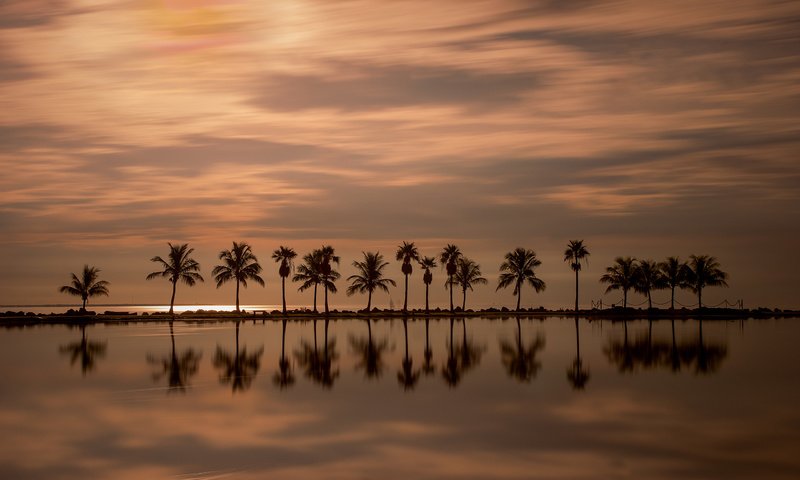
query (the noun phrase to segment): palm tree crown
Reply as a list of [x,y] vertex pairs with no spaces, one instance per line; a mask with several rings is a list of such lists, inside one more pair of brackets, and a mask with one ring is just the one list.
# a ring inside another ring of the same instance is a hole
[[322,251],[318,249],[306,254],[303,258],[303,263],[297,267],[297,272],[293,277],[293,282],[303,282],[298,289],[300,292],[307,290],[313,286],[314,290],[314,295],[313,312],[317,313],[317,288],[320,283],[323,283],[322,266]]
[[456,272],[452,279],[448,281],[451,285],[451,290],[453,283],[461,286],[463,294],[462,307],[462,311],[465,310],[466,298],[466,294],[467,290],[473,291],[473,285],[484,284],[488,283],[487,279],[483,277],[479,265],[472,260],[462,256],[458,259]]
[[691,255],[686,273],[686,282],[690,289],[698,295],[698,308],[702,308],[702,289],[708,286],[728,286],[727,282],[728,274],[720,269],[720,265],[715,257],[707,255]]
[[285,315],[286,313],[286,306],[285,283],[286,277],[288,277],[294,267],[293,261],[297,254],[293,248],[281,246],[272,253],[272,258],[276,263],[280,263],[279,270],[279,274],[281,278],[282,296],[282,310]]
[[681,261],[678,257],[669,257],[664,261],[659,263],[659,268],[665,281],[667,286],[671,289],[671,309],[674,310],[675,288],[687,288],[686,279],[688,266],[686,262]]
[[613,290],[623,290],[623,308],[627,308],[627,293],[634,285],[635,280],[636,260],[631,257],[616,257],[614,265],[607,267],[606,272],[600,279],[600,282],[609,284],[606,290],[607,293]]
[[571,240],[568,245],[564,253],[564,261],[569,263],[570,267],[575,273],[575,287],[576,291],[575,302],[575,311],[577,312],[579,308],[579,302],[578,291],[579,289],[578,274],[581,269],[581,261],[586,259],[590,254],[588,250],[583,243],[583,240]]
[[516,310],[520,311],[521,293],[522,286],[526,281],[537,293],[543,291],[546,287],[546,283],[535,275],[534,269],[541,265],[541,261],[536,257],[535,251],[519,247],[512,251],[505,254],[505,260],[500,267],[501,273],[496,291],[502,288],[506,288],[513,284],[514,288],[513,292],[517,297],[517,305]]
[[351,283],[346,292],[348,296],[358,293],[368,293],[368,297],[367,312],[371,307],[371,303],[372,293],[377,289],[389,292],[388,285],[396,286],[395,280],[383,277],[383,270],[388,264],[380,253],[362,252],[364,257],[364,261],[354,261],[353,266],[357,268],[358,273],[350,276],[347,280]]
[[453,311],[453,286],[454,282],[453,277],[456,273],[458,260],[463,256],[459,248],[455,245],[451,244],[447,244],[440,254],[440,262],[442,266],[446,268],[448,279],[447,285],[449,285],[450,291],[450,310]]
[[650,260],[640,260],[635,270],[635,278],[633,287],[636,292],[646,295],[648,300],[648,309],[652,309],[652,299],[651,294],[652,290],[665,288],[667,284],[657,262]]
[[401,270],[404,275],[405,279],[404,300],[403,311],[407,312],[408,294],[408,276],[412,274],[413,270],[413,267],[411,263],[412,260],[419,261],[419,253],[417,248],[413,242],[409,243],[405,241],[398,247],[396,253],[396,260],[402,260],[402,265]]
[[219,255],[219,259],[225,263],[215,266],[212,272],[216,281],[216,287],[219,288],[225,283],[231,280],[236,281],[236,311],[239,312],[239,285],[247,286],[247,281],[251,280],[264,287],[265,282],[259,275],[262,269],[257,260],[257,258],[252,252],[250,245],[245,242],[238,243],[234,241],[231,250],[222,250]]
[[81,297],[83,302],[81,310],[85,310],[87,300],[91,297],[103,295],[108,297],[109,293],[108,290],[109,282],[103,280],[97,281],[100,271],[98,268],[84,265],[81,277],[80,278],[72,272],[72,279],[71,284],[60,287],[59,292]]
[[153,272],[147,275],[146,280],[150,280],[160,277],[167,278],[172,284],[172,292],[169,313],[173,313],[174,304],[177,282],[182,282],[188,286],[193,286],[198,282],[204,282],[203,277],[199,274],[200,266],[198,262],[191,258],[194,249],[188,247],[188,244],[175,245],[168,243],[170,250],[166,262],[162,257],[156,256],[150,260],[160,265],[164,270]]

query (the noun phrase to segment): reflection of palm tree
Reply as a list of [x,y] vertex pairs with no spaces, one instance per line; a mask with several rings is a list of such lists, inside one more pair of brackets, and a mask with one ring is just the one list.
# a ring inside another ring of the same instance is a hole
[[446,286],[449,286],[450,300],[450,308],[451,314],[454,310],[453,301],[453,296],[454,276],[457,270],[457,260],[462,256],[460,249],[455,245],[451,244],[447,244],[444,248],[440,255],[440,263],[446,267],[448,278]]
[[221,384],[226,384],[230,383],[233,392],[241,391],[245,391],[250,387],[252,382],[260,367],[261,357],[264,351],[263,346],[251,354],[248,354],[245,346],[240,351],[239,344],[239,326],[240,322],[236,320],[236,337],[235,350],[232,354],[218,346],[217,347],[213,361],[214,368],[220,369],[220,375],[219,379]]
[[80,360],[81,370],[84,376],[95,368],[97,360],[104,357],[107,350],[107,346],[106,342],[101,342],[91,341],[86,338],[85,325],[80,325],[81,333],[81,340],[63,345],[59,347],[59,352],[70,356],[70,365],[73,365]]
[[576,356],[571,365],[567,371],[567,378],[573,389],[578,390],[583,390],[590,377],[589,369],[584,369],[580,353],[579,322],[577,315],[575,319],[576,341]]
[[317,288],[319,284],[323,282],[321,267],[322,267],[322,250],[315,250],[303,256],[303,264],[297,267],[297,272],[293,277],[293,282],[303,282],[298,290],[302,292],[313,286],[314,290],[313,303],[313,312],[317,314]]
[[614,265],[607,267],[605,274],[600,277],[600,282],[609,284],[606,290],[607,293],[613,290],[623,290],[623,308],[627,308],[627,295],[629,290],[633,287],[635,282],[636,260],[631,257],[616,257]]
[[95,296],[109,296],[108,290],[109,282],[97,280],[100,270],[95,267],[90,267],[85,264],[80,278],[73,273],[71,284],[60,287],[59,292],[81,297],[83,302],[81,310],[84,312],[88,298]]
[[402,367],[400,371],[398,371],[398,381],[405,390],[412,390],[416,385],[420,376],[420,369],[415,370],[413,367],[413,359],[409,356],[408,349],[408,342],[407,319],[403,318],[405,346],[405,353],[402,362]]
[[172,292],[170,304],[169,314],[173,314],[174,303],[176,292],[177,283],[181,281],[191,288],[197,282],[204,282],[203,277],[198,272],[200,268],[199,264],[190,256],[195,249],[188,248],[188,244],[176,245],[169,244],[170,250],[167,262],[159,256],[152,257],[150,261],[158,263],[163,267],[162,271],[153,272],[146,276],[146,281],[159,277],[167,278],[172,284]]
[[279,360],[279,370],[273,375],[273,383],[281,389],[287,388],[294,384],[295,378],[291,368],[291,364],[285,355],[285,339],[287,319],[283,317],[282,326],[281,354]]
[[666,280],[663,275],[658,263],[652,260],[640,260],[635,269],[635,277],[633,287],[636,292],[646,295],[648,302],[648,310],[652,310],[652,298],[651,296],[652,290],[666,288],[667,284]]
[[263,279],[259,275],[262,269],[248,244],[244,242],[239,243],[233,242],[232,250],[222,250],[219,254],[219,259],[225,262],[221,265],[216,265],[212,271],[216,281],[216,287],[219,288],[225,283],[231,280],[236,281],[236,312],[240,312],[239,305],[239,294],[240,284],[247,288],[247,280],[252,280],[263,287],[265,284]]
[[462,311],[466,310],[466,294],[467,290],[473,291],[473,285],[484,284],[488,283],[487,279],[481,276],[480,266],[472,260],[464,257],[460,257],[457,263],[457,269],[455,274],[452,278],[456,283],[461,286],[463,295],[462,306]]
[[363,369],[367,378],[377,378],[381,376],[383,369],[382,355],[388,349],[388,339],[384,339],[374,342],[371,335],[371,321],[367,318],[368,332],[368,338],[350,336],[349,340],[351,347],[355,353],[359,354],[360,360],[356,365],[356,370]]
[[171,353],[158,358],[152,355],[147,355],[147,362],[156,368],[152,376],[154,381],[158,382],[163,378],[167,378],[169,388],[167,392],[185,392],[187,386],[191,377],[197,374],[202,353],[189,348],[178,354],[176,350],[173,326],[173,321],[169,322],[171,342]]
[[432,350],[430,346],[429,337],[429,318],[425,317],[425,339],[424,360],[422,370],[426,375],[430,375],[435,373],[435,366],[432,362]]
[[720,265],[715,257],[707,255],[690,255],[689,267],[686,271],[686,283],[692,291],[698,295],[698,309],[702,309],[702,293],[704,287],[711,286],[728,286],[727,282],[728,274],[720,269]]
[[286,279],[293,269],[294,265],[293,261],[297,254],[292,248],[281,246],[273,252],[272,257],[276,263],[280,263],[279,270],[279,274],[281,278],[282,300],[282,313],[286,315],[286,306],[285,283]]
[[405,278],[405,287],[403,312],[407,312],[408,290],[408,276],[412,274],[413,270],[413,267],[411,263],[412,260],[419,261],[419,252],[413,242],[410,243],[403,241],[402,245],[399,246],[396,255],[396,260],[403,260],[401,270]]
[[516,320],[518,333],[514,342],[503,340],[500,341],[501,358],[502,363],[506,369],[508,375],[522,382],[530,382],[537,374],[541,367],[541,362],[536,358],[545,345],[545,338],[540,332],[536,337],[528,346],[523,345],[521,331],[520,318],[517,316]]
[[436,259],[433,257],[424,257],[419,261],[420,265],[424,270],[423,281],[425,285],[425,308],[426,316],[429,312],[429,287],[432,282],[433,278],[432,274],[431,269],[436,267]]
[[576,294],[575,299],[575,311],[578,312],[579,308],[579,299],[578,294],[579,288],[578,275],[581,268],[581,260],[583,260],[590,255],[589,251],[585,247],[582,240],[571,240],[566,249],[564,255],[564,261],[569,263],[571,268],[575,273],[575,290]]
[[458,359],[456,356],[453,336],[454,318],[450,317],[450,336],[448,346],[448,356],[445,363],[442,368],[442,376],[446,383],[451,387],[455,387],[460,383],[461,377],[461,372],[458,363]]
[[336,378],[339,376],[339,369],[333,370],[333,364],[338,358],[335,339],[328,340],[328,321],[326,318],[324,330],[324,345],[322,354],[318,351],[316,336],[316,320],[314,320],[314,342],[313,346],[304,340],[301,340],[300,349],[295,352],[295,356],[306,377],[319,384],[324,388],[332,388]]
[[346,294],[350,296],[357,292],[362,293],[368,292],[368,300],[366,311],[370,313],[372,295],[375,290],[382,290],[388,293],[388,285],[396,286],[395,280],[384,278],[382,270],[389,264],[383,261],[383,257],[380,253],[362,252],[364,257],[364,261],[354,261],[352,266],[356,267],[358,273],[350,276],[347,280],[352,284],[346,289]]
[[505,261],[501,264],[500,269],[501,273],[496,291],[502,288],[506,288],[513,284],[514,286],[513,294],[517,296],[516,312],[520,310],[521,298],[521,289],[526,281],[538,293],[545,290],[546,286],[545,282],[535,275],[534,269],[541,265],[541,261],[536,257],[534,250],[527,250],[523,248],[516,248],[513,252],[508,252],[505,256]]

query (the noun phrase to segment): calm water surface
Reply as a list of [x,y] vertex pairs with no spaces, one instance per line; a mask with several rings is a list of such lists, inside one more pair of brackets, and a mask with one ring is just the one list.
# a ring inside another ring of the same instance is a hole
[[425,320],[341,320],[329,322],[288,322],[283,336],[282,322],[162,323],[76,327],[58,326],[0,329],[0,478],[404,478],[798,478],[800,471],[800,390],[797,342],[800,337],[800,319],[725,322],[669,321],[590,322],[559,319],[473,319],[464,322],[445,319]]

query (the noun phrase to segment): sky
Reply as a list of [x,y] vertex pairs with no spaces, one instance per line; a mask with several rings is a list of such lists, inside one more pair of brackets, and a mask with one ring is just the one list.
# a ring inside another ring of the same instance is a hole
[[[179,288],[177,303],[233,303],[233,285],[216,289],[210,275],[219,251],[238,241],[249,241],[265,270],[266,288],[253,286],[242,292],[242,304],[280,302],[280,280],[269,254],[280,245],[291,246],[301,254],[328,243],[341,255],[344,278],[363,251],[379,251],[393,261],[386,271],[402,286],[395,250],[402,241],[414,241],[424,255],[435,255],[448,242],[478,262],[490,283],[468,294],[468,307],[514,305],[511,291],[494,292],[503,255],[519,245],[535,250],[542,263],[536,274],[548,284],[544,293],[523,290],[523,306],[568,307],[574,300],[574,277],[562,256],[568,240],[583,239],[592,255],[581,273],[581,304],[620,301],[596,281],[617,255],[660,260],[670,255],[713,254],[729,274],[729,288],[704,291],[704,304],[743,299],[746,306],[799,308],[800,145],[800,3],[773,1],[439,1],[435,2],[182,0],[67,1],[3,0],[0,13],[0,305],[76,302],[57,291],[85,264],[96,265],[111,284],[109,303],[165,303],[170,299],[168,282],[143,280],[155,267],[148,259],[167,254],[167,242],[190,243],[206,277],[205,285]],[[444,273],[436,270],[430,295],[435,306],[445,306]],[[421,305],[424,290],[418,268],[411,277],[410,304]],[[334,306],[366,304],[366,299],[340,293],[331,299]],[[308,305],[312,299],[288,286],[288,303]],[[391,301],[402,305],[402,287],[391,291]],[[390,297],[380,293],[373,304],[387,307]],[[691,292],[680,292],[679,301],[693,303]],[[655,302],[668,301],[669,292],[656,292]]]

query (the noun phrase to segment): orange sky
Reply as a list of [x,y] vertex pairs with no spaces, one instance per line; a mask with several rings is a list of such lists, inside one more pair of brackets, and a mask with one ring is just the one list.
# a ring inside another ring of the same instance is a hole
[[[549,284],[545,294],[524,293],[523,303],[560,307],[572,301],[572,276],[560,257],[567,240],[583,237],[592,252],[583,287],[586,302],[603,294],[596,280],[615,255],[654,257],[708,253],[716,255],[731,275],[731,289],[709,292],[709,302],[743,298],[747,305],[797,307],[799,209],[800,41],[796,28],[800,7],[796,2],[731,1],[717,2],[462,2],[347,2],[210,0],[70,1],[4,1],[0,6],[0,243],[0,304],[66,302],[56,289],[85,263],[98,265],[112,284],[111,303],[165,302],[165,284],[144,281],[151,255],[164,254],[167,241],[193,243],[208,278],[217,252],[235,240],[250,240],[267,269],[268,288],[245,292],[244,303],[273,303],[278,300],[277,275],[267,257],[281,243],[303,252],[328,242],[343,254],[345,277],[360,251],[379,249],[388,256],[402,240],[416,241],[429,256],[451,241],[480,262],[491,283],[473,293],[476,304],[512,304],[510,292],[494,294],[497,268],[505,252],[519,245],[535,249],[544,262],[539,273]],[[232,292],[208,284],[178,293],[178,302],[228,302]],[[444,290],[436,287],[434,300],[444,302]],[[361,304],[341,295],[336,302]],[[309,302],[292,292],[290,301]]]

